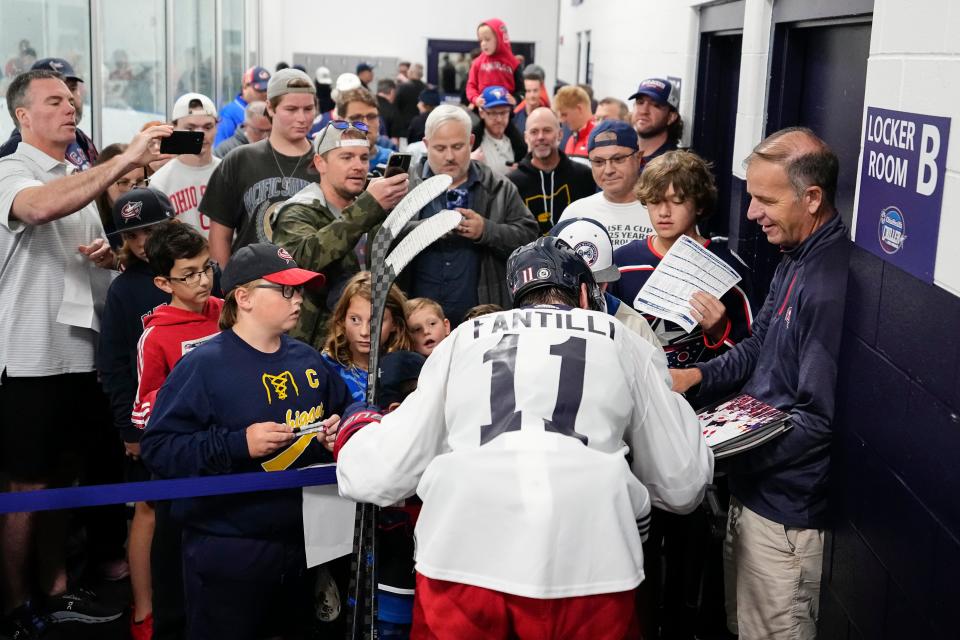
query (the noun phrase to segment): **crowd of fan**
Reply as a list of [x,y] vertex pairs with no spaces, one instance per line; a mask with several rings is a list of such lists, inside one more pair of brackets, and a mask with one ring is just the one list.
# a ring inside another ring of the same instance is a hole
[[[236,99],[219,109],[205,94],[187,93],[175,100],[169,123],[149,123],[128,143],[113,142],[99,151],[78,127],[83,81],[65,60],[47,57],[11,81],[6,101],[18,130],[0,153],[0,279],[2,467],[11,491],[217,473],[212,461],[182,474],[151,432],[151,420],[164,410],[164,385],[184,355],[222,332],[269,326],[311,347],[344,382],[352,400],[364,400],[370,351],[370,244],[387,215],[415,186],[436,175],[449,175],[451,187],[421,210],[408,227],[450,208],[463,214],[459,226],[416,258],[390,292],[380,340],[385,388],[410,387],[425,359],[459,323],[513,305],[504,267],[511,252],[543,235],[558,235],[581,253],[605,290],[606,310],[665,352],[671,367],[684,368],[713,359],[752,335],[750,272],[723,241],[701,235],[703,220],[718,208],[710,165],[691,151],[678,149],[683,128],[677,88],[662,78],[644,79],[632,95],[595,100],[589,86],[561,85],[547,92],[543,70],[533,63],[521,69],[501,20],[480,24],[479,45],[460,96],[424,83],[422,64],[407,64],[372,86],[375,69],[364,63],[334,80],[329,70],[249,68]],[[93,517],[72,520],[66,512],[5,515],[2,544],[3,632],[15,638],[39,637],[49,623],[115,621],[124,614],[83,588],[67,574],[67,531],[85,527],[90,572],[132,581],[130,628],[133,638],[203,637],[228,627],[197,608],[215,609],[238,592],[210,596],[209,591],[243,577],[198,575],[196,529],[170,503],[136,503],[129,529],[123,508],[100,508]],[[639,597],[646,637],[691,637],[698,620],[699,579],[714,563],[690,549],[710,542],[711,515],[704,510],[688,516],[654,515],[646,589]],[[663,256],[684,234],[708,247],[742,276],[741,283],[720,299],[701,293],[692,303],[698,327],[692,334],[631,308],[635,297]],[[344,568],[330,565],[297,577],[314,601],[305,613],[319,633],[328,633],[340,607]],[[382,593],[384,638],[408,634],[413,597],[395,594],[413,587],[403,581]],[[399,508],[385,515],[391,531],[402,530],[389,553],[412,576],[412,514]],[[268,457],[290,441],[257,422],[246,433],[247,458]],[[199,132],[204,140],[198,154],[162,155],[160,142],[176,131]],[[324,276],[270,279],[263,265],[277,260]],[[270,295],[290,306],[278,321],[266,319],[255,298]],[[394,152],[412,155],[409,172],[384,172]],[[286,608],[278,605],[256,620],[278,625]],[[231,381],[233,362],[221,362],[225,384]],[[180,394],[203,394],[187,381]],[[266,636],[287,630],[268,626]]]

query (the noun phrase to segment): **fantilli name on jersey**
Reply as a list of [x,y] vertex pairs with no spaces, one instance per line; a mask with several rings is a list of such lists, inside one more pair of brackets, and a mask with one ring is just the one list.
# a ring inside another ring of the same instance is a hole
[[[664,355],[605,313],[547,306],[493,313],[460,326],[436,348],[423,368],[417,390],[381,423],[359,430],[340,452],[337,473],[341,495],[386,506],[416,492],[425,502],[417,527],[417,570],[426,576],[536,598],[552,598],[622,591],[635,587],[643,578],[639,525],[646,526],[651,504],[679,513],[695,509],[712,474],[713,458],[703,440],[696,416],[684,399],[671,391]],[[632,450],[632,468],[626,464],[626,451]]]

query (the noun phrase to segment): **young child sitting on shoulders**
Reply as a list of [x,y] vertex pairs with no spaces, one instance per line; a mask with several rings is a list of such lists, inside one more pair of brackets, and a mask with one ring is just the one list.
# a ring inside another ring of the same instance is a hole
[[439,343],[450,334],[451,329],[450,322],[446,317],[440,304],[429,298],[415,298],[408,301],[407,306],[407,318],[409,333],[413,343],[413,350],[427,358]]
[[[371,272],[364,271],[357,274],[348,281],[329,321],[328,335],[322,356],[326,362],[336,370],[347,385],[355,401],[365,401],[370,351],[371,311]],[[392,284],[388,296],[381,327],[380,346],[382,354],[400,350],[408,350],[412,347],[407,330],[407,320],[405,312],[407,301],[401,290]]]

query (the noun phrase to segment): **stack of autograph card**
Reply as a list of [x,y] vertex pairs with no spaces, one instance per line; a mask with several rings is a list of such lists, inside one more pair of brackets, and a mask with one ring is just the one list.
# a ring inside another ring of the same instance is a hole
[[714,453],[714,457],[718,459],[751,449],[787,431],[791,426],[788,414],[747,394],[741,394],[718,403],[698,414],[705,440]]

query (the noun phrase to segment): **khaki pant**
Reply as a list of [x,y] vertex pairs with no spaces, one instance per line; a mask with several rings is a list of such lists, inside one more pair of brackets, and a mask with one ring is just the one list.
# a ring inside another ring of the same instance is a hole
[[732,634],[739,634],[740,640],[815,640],[818,615],[824,534],[823,530],[787,527],[762,517],[731,498],[724,548],[724,564],[727,625]]

